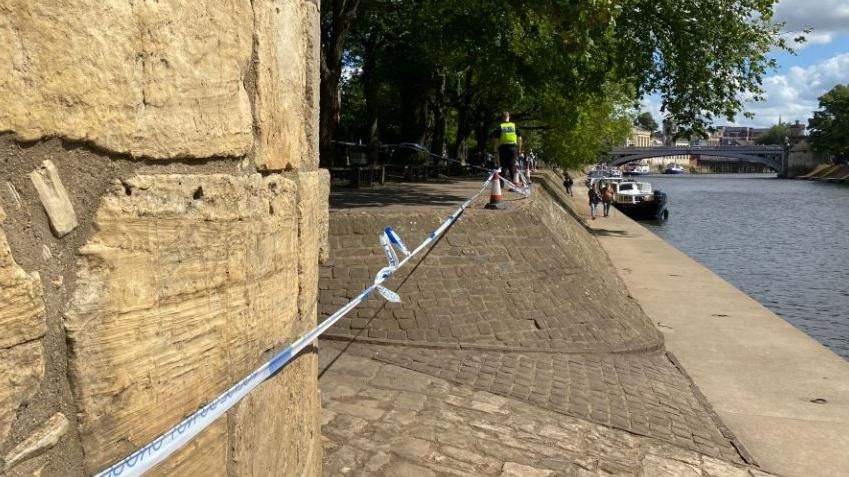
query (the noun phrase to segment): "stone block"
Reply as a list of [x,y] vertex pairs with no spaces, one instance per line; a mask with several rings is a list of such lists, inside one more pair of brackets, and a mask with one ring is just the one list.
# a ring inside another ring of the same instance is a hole
[[17,412],[21,404],[27,401],[37,389],[44,375],[43,345],[39,339],[46,333],[46,316],[41,283],[38,273],[28,274],[18,266],[13,257],[4,232],[0,228],[0,305],[0,370],[0,443],[5,442],[9,432],[16,419]]
[[318,116],[319,15],[316,3],[303,0],[262,0],[253,2],[256,27],[257,59],[256,97],[255,101],[257,137],[256,164],[259,169],[273,171],[294,169],[316,170],[318,162],[317,152]]
[[60,238],[66,235],[78,226],[77,218],[71,202],[57,169],[51,160],[45,160],[40,168],[30,173],[31,180],[37,192],[42,205],[47,213],[53,233]]
[[[5,442],[12,426],[16,422],[18,410],[22,404],[30,399],[38,388],[44,375],[44,367],[43,346],[40,341],[34,341],[8,348],[0,348],[0,442]],[[0,301],[5,304],[9,302]]]
[[318,297],[319,265],[322,248],[327,248],[327,236],[326,231],[328,216],[329,174],[327,170],[320,170],[307,172],[299,172],[297,176],[298,193],[297,198],[299,258],[298,264],[299,278],[299,285],[298,306],[301,331],[305,331],[315,325],[317,320],[316,309]]
[[261,385],[241,402],[234,414],[234,453],[232,475],[247,477],[261,477],[273,475],[293,475],[320,476],[319,466],[321,458],[320,435],[320,418],[321,412],[316,379],[318,372],[318,361],[316,353],[308,353],[300,356],[281,373]]
[[5,463],[5,467],[7,471],[21,461],[35,457],[44,452],[58,443],[60,438],[66,434],[69,428],[69,420],[61,413],[57,413],[38,428],[35,432],[9,452],[4,459]]
[[156,2],[128,2],[124,0],[78,0],[58,2],[49,0],[0,0],[3,17],[0,27],[0,111],[0,131],[12,131],[25,142],[53,136],[91,143],[109,151],[157,159],[184,157],[242,156],[251,149],[253,140],[251,107],[244,83],[252,53],[253,19],[250,0],[160,0]]
[[547,477],[555,475],[554,471],[545,469],[541,469],[513,462],[505,462],[502,468],[502,472],[499,477]]
[[[97,471],[165,431],[254,369],[267,351],[280,348],[296,335],[298,274],[296,183],[278,176],[253,176],[205,175],[173,175],[135,176],[107,192],[96,211],[92,236],[78,251],[77,285],[64,319],[70,348],[69,372],[77,401],[86,471]],[[226,427],[224,438],[211,431],[207,439],[196,441],[190,451],[205,463],[187,458],[185,465],[197,469],[224,467],[227,444]],[[180,472],[184,475],[199,475],[205,472]]]

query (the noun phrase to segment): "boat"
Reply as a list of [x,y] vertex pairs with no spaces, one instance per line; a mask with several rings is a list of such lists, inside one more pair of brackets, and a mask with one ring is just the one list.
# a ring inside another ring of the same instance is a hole
[[669,163],[666,167],[663,173],[666,174],[681,174],[685,173],[685,171],[684,167],[678,164],[674,163]]
[[667,194],[659,190],[653,190],[651,184],[647,182],[628,180],[614,184],[615,190],[614,202],[613,205],[624,214],[635,220],[665,220],[668,218],[667,201]]
[[618,178],[606,177],[602,178],[592,179],[591,187],[600,187],[606,184],[614,188],[614,206],[623,213],[634,220],[668,220],[669,213],[667,209],[667,194],[659,190],[654,190],[649,182]]
[[625,175],[630,176],[638,176],[647,175],[651,173],[650,166],[643,164],[630,163],[624,167],[624,171]]

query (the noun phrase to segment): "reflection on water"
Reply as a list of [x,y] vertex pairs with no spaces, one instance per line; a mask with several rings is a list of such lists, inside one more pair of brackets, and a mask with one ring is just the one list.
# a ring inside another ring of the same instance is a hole
[[652,176],[648,179],[654,187],[669,193],[670,220],[663,225],[645,224],[655,233],[712,270],[835,352],[849,359],[849,186],[775,179],[773,175],[751,174],[730,175]]

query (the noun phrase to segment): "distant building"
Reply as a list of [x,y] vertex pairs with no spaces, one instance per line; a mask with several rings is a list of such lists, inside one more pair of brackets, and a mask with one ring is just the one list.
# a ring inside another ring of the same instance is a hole
[[720,128],[722,132],[720,139],[719,145],[727,146],[740,145],[750,145],[754,144],[754,138],[767,132],[770,128],[756,128],[740,126],[725,126]]
[[789,126],[790,138],[792,142],[797,142],[806,136],[806,126],[796,119],[795,123]]
[[632,128],[630,136],[627,138],[625,146],[628,147],[649,147],[653,145],[651,134],[651,132],[636,126]]

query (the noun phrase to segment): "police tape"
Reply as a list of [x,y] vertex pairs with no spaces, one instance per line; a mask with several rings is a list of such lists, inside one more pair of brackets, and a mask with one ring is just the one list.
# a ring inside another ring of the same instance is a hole
[[[142,475],[184,446],[264,381],[276,373],[340,319],[368,298],[375,290],[388,301],[397,303],[401,302],[400,295],[382,285],[387,280],[399,269],[449,229],[477,197],[486,190],[496,174],[492,171],[480,191],[464,203],[433,232],[411,253],[398,234],[388,226],[380,236],[380,241],[387,256],[388,265],[379,271],[375,276],[374,283],[321,323],[315,327],[226,391],[172,428],[120,461],[97,474],[96,477],[132,477]],[[405,256],[400,262],[395,247]]]
[[517,172],[522,182],[522,187],[520,187],[505,177],[501,177],[505,187],[515,192],[522,194],[526,197],[530,197],[531,191],[531,185],[522,172]]

